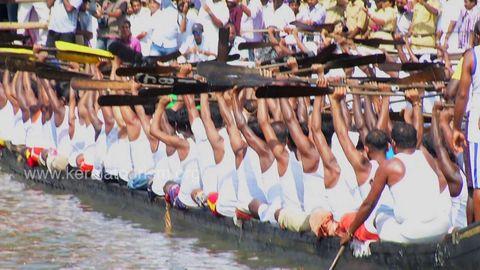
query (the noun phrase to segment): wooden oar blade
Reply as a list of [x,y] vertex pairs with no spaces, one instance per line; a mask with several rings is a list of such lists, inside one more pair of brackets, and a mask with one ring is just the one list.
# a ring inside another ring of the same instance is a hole
[[82,63],[89,64],[95,64],[105,60],[108,60],[110,58],[102,58],[95,55],[88,54],[70,51],[59,51],[56,53],[56,57],[60,60],[72,62]]
[[228,44],[229,42],[229,31],[230,31],[228,27],[223,27],[219,29],[218,49],[217,57],[217,61],[222,62],[226,62],[227,60],[230,49]]
[[101,106],[128,106],[143,105],[156,104],[158,101],[158,97],[146,96],[141,96],[119,95],[107,95],[105,96],[100,96],[98,99],[98,104]]
[[269,42],[244,42],[239,44],[238,49],[241,50],[256,49],[260,48],[273,47],[274,45],[273,43]]
[[117,90],[131,90],[131,82],[120,81],[100,80],[96,80],[81,78],[71,78],[70,85],[73,89],[78,91],[83,90],[94,90],[92,91],[110,90],[114,91]]
[[422,83],[436,81],[445,81],[446,77],[444,68],[442,67],[429,66],[423,71],[416,73],[413,74],[407,77],[402,79],[398,79],[397,82],[399,84],[403,84]]
[[300,97],[313,96],[326,95],[332,93],[332,90],[329,88],[323,88],[308,86],[274,86],[270,85],[270,86],[259,87],[256,91],[256,98],[270,98],[293,97]]

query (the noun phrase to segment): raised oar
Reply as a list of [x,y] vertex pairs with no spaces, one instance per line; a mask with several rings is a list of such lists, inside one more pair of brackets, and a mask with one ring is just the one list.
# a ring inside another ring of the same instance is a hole
[[117,95],[103,95],[105,96],[100,96],[98,99],[98,104],[101,106],[130,106],[141,105],[156,104],[158,101],[158,96],[152,97],[154,96],[145,96]]
[[296,21],[292,22],[289,24],[296,26],[299,31],[304,32],[320,32],[324,30],[326,30],[329,32],[333,32],[335,27],[335,24],[333,23],[319,24],[308,25],[304,23]]
[[390,45],[404,45],[405,43],[405,41],[401,40],[389,40],[377,38],[372,38],[368,39],[353,39],[353,42],[369,46],[374,47],[378,47],[383,44]]
[[[327,95],[333,93],[333,87],[298,86],[282,86],[268,85],[270,86],[259,87],[256,92],[256,98],[270,98],[293,97],[301,97],[312,96]],[[355,95],[374,96],[405,96],[405,92],[389,92],[367,91],[363,91],[351,90],[346,93],[349,94]],[[355,88],[361,88],[360,86]],[[429,97],[433,95],[428,95]]]
[[[374,54],[376,55],[360,56],[353,56],[348,58],[335,60],[330,61],[323,65],[325,72],[331,69],[340,68],[346,68],[365,65],[381,63],[384,63],[387,57],[383,54]],[[311,67],[306,68],[295,70],[286,71],[284,72],[280,72],[280,74],[292,74],[309,72],[313,72],[315,70]]]
[[218,62],[223,62],[223,63],[227,62],[228,55],[231,49],[229,45],[229,38],[230,28],[226,27],[221,27],[219,30],[218,48],[217,59]]
[[[310,56],[303,54],[293,56],[296,60],[299,66],[306,65],[311,65],[317,63],[321,64],[334,59],[345,58],[344,55],[333,54],[336,49],[336,44],[330,44],[330,45],[322,49],[318,54],[314,56]],[[276,59],[266,62],[262,62],[264,63],[256,68],[260,69],[264,69],[278,67],[287,66],[288,56],[283,58]],[[283,62],[275,62],[280,59]]]
[[161,66],[155,65],[157,66],[135,67],[121,67],[116,70],[116,75],[121,76],[134,76],[140,73],[151,74],[165,74],[174,72],[178,70],[178,67],[168,66]]
[[380,63],[382,64],[378,64],[378,68],[384,71],[408,71],[421,70],[426,68],[430,66],[436,66],[440,68],[441,64],[433,63]]
[[13,22],[0,22],[0,30],[8,30],[27,29],[45,29],[48,27],[48,23],[46,22],[27,22],[23,23]]
[[334,270],[334,269],[340,258],[343,254],[345,250],[346,246],[347,245],[341,245],[341,246],[338,251],[337,254],[331,264],[329,268],[329,270]]
[[240,43],[238,47],[239,50],[245,50],[261,48],[271,47],[275,46],[275,44],[270,42],[242,42],[244,43]]

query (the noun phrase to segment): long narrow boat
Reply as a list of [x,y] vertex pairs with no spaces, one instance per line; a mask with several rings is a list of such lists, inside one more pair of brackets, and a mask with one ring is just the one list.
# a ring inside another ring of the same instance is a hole
[[[336,269],[440,269],[480,269],[480,223],[476,223],[452,234],[447,235],[442,241],[436,243],[414,244],[402,244],[382,242],[370,244],[371,255],[365,258],[356,258],[349,252],[344,252]],[[282,230],[271,225],[254,221],[250,221],[243,224],[243,228],[236,227],[231,219],[214,217],[209,212],[202,210],[194,210],[182,211],[175,209],[169,210],[173,227],[181,223],[202,228],[217,235],[224,235],[238,240],[239,246],[253,247],[260,250],[282,254],[288,254],[288,258],[293,258],[300,265],[308,261],[322,269],[332,260],[339,248],[339,239],[331,238],[319,240],[311,233],[301,234]],[[26,167],[23,162],[17,162],[17,155],[4,148],[1,152],[0,164],[3,171],[19,175],[19,179],[28,183],[34,183],[43,187],[57,189],[76,195],[89,196],[95,200],[105,200],[118,207],[134,207],[136,215],[143,215],[154,216],[159,219],[157,224],[163,224],[166,209],[164,200],[149,201],[146,192],[130,190],[126,187],[115,184],[109,184],[89,178],[70,179],[64,174],[60,177],[45,177],[50,175],[46,169],[38,167],[33,169]]]

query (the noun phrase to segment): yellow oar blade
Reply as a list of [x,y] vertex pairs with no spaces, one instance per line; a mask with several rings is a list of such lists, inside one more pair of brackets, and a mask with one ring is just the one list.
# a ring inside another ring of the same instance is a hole
[[33,50],[29,49],[21,48],[15,48],[1,47],[0,49],[0,53],[15,54],[34,55]]
[[67,51],[76,52],[94,55],[105,58],[114,58],[113,54],[108,51],[104,50],[91,48],[86,46],[66,42],[62,41],[56,41],[55,44],[56,48],[61,51]]
[[93,64],[99,63],[101,61],[101,57],[94,55],[79,53],[68,51],[58,51],[56,55],[57,59],[70,62]]

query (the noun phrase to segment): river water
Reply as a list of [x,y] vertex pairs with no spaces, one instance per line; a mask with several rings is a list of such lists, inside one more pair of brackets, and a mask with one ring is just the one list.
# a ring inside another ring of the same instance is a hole
[[90,200],[63,193],[46,191],[12,179],[14,176],[0,172],[0,269],[230,269],[269,268],[294,268],[300,264],[287,258],[277,258],[267,252],[242,249],[238,246],[213,235],[193,233],[188,229],[178,229],[171,235],[167,235],[154,226],[155,220],[139,219],[133,215],[125,216],[118,213],[119,209],[108,205],[99,205]]

